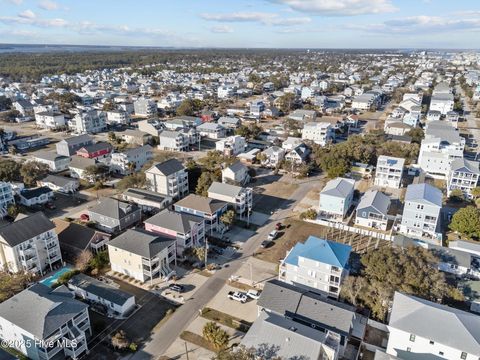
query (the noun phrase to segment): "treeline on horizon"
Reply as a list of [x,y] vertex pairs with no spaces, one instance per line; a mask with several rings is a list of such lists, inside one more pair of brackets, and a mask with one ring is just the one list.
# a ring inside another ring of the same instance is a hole
[[[246,61],[255,65],[268,65],[275,61],[290,63],[301,60],[305,66],[305,61],[309,61],[312,54],[308,54],[305,49],[199,49],[164,50],[160,49],[150,50],[137,49],[124,51],[100,51],[72,52],[34,53],[8,53],[0,54],[0,77],[23,82],[38,81],[44,76],[49,76],[57,74],[72,74],[79,73],[89,70],[94,70],[107,68],[138,67],[153,64],[160,64],[159,68],[171,68],[166,64],[181,63],[191,64],[197,62],[206,62],[216,65],[214,70],[222,73],[222,64],[225,60]],[[340,50],[312,50],[312,53],[321,53],[326,57],[336,58],[348,55],[360,55],[367,52],[372,53],[380,50]],[[198,71],[198,68],[193,67],[190,71]]]

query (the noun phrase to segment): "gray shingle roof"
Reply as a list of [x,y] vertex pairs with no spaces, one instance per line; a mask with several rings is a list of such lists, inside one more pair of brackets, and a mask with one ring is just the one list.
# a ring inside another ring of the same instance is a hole
[[167,236],[149,232],[144,230],[136,229],[130,229],[109,242],[108,244],[112,246],[138,255],[150,259],[154,257],[164,249],[177,241],[172,237],[167,237]]
[[12,223],[0,228],[0,237],[2,238],[12,247],[22,243],[38,235],[53,229],[55,228],[54,223],[47,218],[41,211],[27,217],[24,217]]
[[51,161],[55,161],[57,159],[64,159],[68,158],[67,156],[59,155],[54,151],[46,151],[40,150],[42,151],[38,151],[32,154],[32,156],[39,159]]
[[341,334],[348,335],[353,325],[358,314],[355,313],[355,308],[351,306],[326,298],[307,290],[275,280],[272,280],[266,283],[257,305],[281,315],[287,315],[292,318],[303,319],[307,319],[323,326],[328,329]]
[[146,220],[145,219],[145,223],[151,224],[171,230],[183,234],[189,233],[193,227],[203,222],[203,218],[198,216],[182,213],[180,213],[166,209],[162,211]]
[[480,174],[479,166],[479,162],[475,161],[468,160],[464,158],[457,158],[452,161],[451,165],[451,169],[454,171],[467,171],[474,174]]
[[194,194],[189,194],[189,195],[173,205],[196,210],[206,213],[210,214],[214,213],[228,204],[225,202]]
[[242,191],[243,188],[239,186],[223,183],[217,182],[213,182],[209,188],[208,193],[212,192],[213,193],[227,196],[231,197],[235,197],[239,195]]
[[40,181],[43,183],[49,183],[62,187],[70,183],[71,182],[77,182],[79,181],[75,179],[57,175],[49,175],[47,176]]
[[[151,169],[155,168],[161,173],[166,176],[173,174],[177,172],[185,169],[181,162],[176,159],[169,159],[169,160],[153,165]],[[150,168],[149,170],[146,171],[150,171]]]
[[84,169],[90,166],[96,165],[96,161],[94,159],[84,158],[80,156],[72,156],[72,159],[70,163],[69,168],[80,169]]
[[126,202],[120,201],[117,199],[105,197],[106,198],[102,198],[98,204],[89,209],[90,212],[98,214],[119,220],[132,213],[140,209],[137,205]]
[[389,326],[442,344],[478,356],[480,355],[480,317],[477,315],[415,297],[396,292],[390,317]]
[[38,283],[23,291],[0,304],[0,316],[19,327],[41,339],[45,339],[78,314],[88,308],[88,305],[74,299],[72,294],[63,286],[53,290],[45,285]]
[[355,181],[351,179],[341,178],[335,178],[337,179],[330,180],[325,186],[321,192],[321,194],[324,194],[332,196],[344,198],[348,196],[348,194],[354,190]]
[[424,183],[420,184],[412,184],[408,186],[405,196],[405,201],[409,201],[424,202],[441,207],[442,205],[442,194],[441,190],[429,184]]
[[382,192],[375,190],[369,190],[364,193],[358,206],[357,211],[368,207],[372,207],[377,210],[380,214],[387,215],[390,204],[390,198]]
[[78,288],[82,289],[91,294],[96,295],[101,298],[114,303],[115,304],[122,306],[130,299],[134,296],[119,289],[115,288],[87,275],[81,273],[74,276],[70,279],[68,283]]
[[79,144],[92,141],[92,139],[89,134],[84,134],[82,135],[76,136],[64,139],[65,140],[61,140],[65,142],[70,146],[73,146]]

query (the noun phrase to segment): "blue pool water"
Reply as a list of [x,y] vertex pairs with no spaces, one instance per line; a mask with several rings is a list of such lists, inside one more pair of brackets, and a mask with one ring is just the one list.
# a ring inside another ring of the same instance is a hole
[[60,276],[68,272],[73,269],[69,266],[64,266],[58,270],[52,275],[40,281],[40,283],[41,283],[50,287],[52,287],[57,281]]

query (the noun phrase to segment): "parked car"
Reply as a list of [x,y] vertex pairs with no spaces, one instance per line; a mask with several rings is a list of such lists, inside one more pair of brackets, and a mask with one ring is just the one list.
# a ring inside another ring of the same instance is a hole
[[242,292],[236,291],[230,291],[228,294],[228,298],[239,302],[244,303],[246,302],[248,298],[246,294]]
[[89,215],[87,214],[81,214],[80,216],[80,220],[83,221],[89,221]]
[[263,248],[267,248],[273,245],[273,242],[269,240],[264,240],[263,242],[262,240],[261,247]]
[[252,289],[251,289],[245,294],[252,299],[257,300],[259,299],[261,293],[259,291]]
[[56,209],[56,206],[51,202],[47,202],[45,205],[46,208],[52,210]]
[[282,224],[281,222],[280,222],[276,224],[275,227],[276,230],[281,230],[283,225]]
[[170,284],[169,287],[170,290],[175,291],[179,293],[183,292],[184,291],[184,287],[182,285],[178,284]]
[[271,240],[273,240],[277,237],[278,233],[278,230],[274,230],[270,232],[267,238],[267,240],[273,241]]

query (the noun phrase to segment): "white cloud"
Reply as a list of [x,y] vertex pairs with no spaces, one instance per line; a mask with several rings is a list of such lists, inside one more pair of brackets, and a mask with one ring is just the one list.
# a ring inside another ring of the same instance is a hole
[[288,17],[284,18],[275,13],[255,12],[235,12],[233,13],[206,13],[200,14],[200,17],[208,21],[231,22],[255,22],[260,23],[265,25],[282,26],[291,26],[305,24],[311,22],[311,18],[307,17]]
[[433,33],[459,31],[480,31],[480,18],[474,16],[461,19],[457,17],[453,18],[449,17],[433,16],[427,16],[421,15],[419,16],[415,16],[396,19],[385,21],[381,23],[368,24],[364,25],[347,25],[347,27],[351,29],[362,30],[369,32],[397,34],[410,34]]
[[285,5],[296,11],[305,12],[309,14],[332,16],[348,16],[368,14],[388,13],[397,11],[397,8],[393,5],[391,0],[268,0],[272,2]]
[[214,33],[231,33],[234,31],[233,28],[227,25],[217,25],[210,28],[210,31]]
[[28,9],[20,13],[19,14],[18,16],[22,18],[30,19],[34,19],[36,16],[36,15],[32,10]]
[[49,11],[58,9],[59,7],[59,5],[55,2],[51,0],[41,0],[38,6],[43,9],[45,10],[49,10]]
[[21,5],[23,2],[23,0],[6,0],[9,2],[16,5]]

